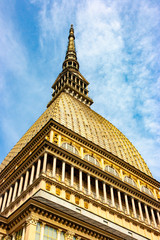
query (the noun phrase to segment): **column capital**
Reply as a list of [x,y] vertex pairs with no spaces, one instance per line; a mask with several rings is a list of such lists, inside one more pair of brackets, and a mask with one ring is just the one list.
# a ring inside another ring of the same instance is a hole
[[2,234],[0,234],[0,240],[3,240],[1,239],[5,236]]
[[29,216],[26,220],[26,224],[28,225],[32,224],[33,225],[37,225],[37,223],[39,219],[40,218],[38,218],[35,216],[31,216],[33,215]]
[[13,236],[11,237],[15,237],[16,235],[16,233],[14,231],[11,235]]
[[12,234],[12,240],[15,240],[16,234],[14,231]]
[[67,239],[68,240],[73,240],[73,235],[74,237],[75,233],[71,231],[67,231],[65,235],[66,235]]
[[8,234],[5,238],[5,240],[11,240],[11,238]]
[[42,226],[45,227],[46,223],[45,222],[41,222]]

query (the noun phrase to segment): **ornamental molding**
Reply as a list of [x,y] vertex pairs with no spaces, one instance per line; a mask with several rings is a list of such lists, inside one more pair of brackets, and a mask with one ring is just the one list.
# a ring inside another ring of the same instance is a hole
[[[63,226],[63,230],[69,227],[70,228],[69,232],[72,237],[72,231],[80,231],[76,233],[81,236],[81,232],[87,234],[87,238],[89,235],[91,240],[93,237],[104,240],[108,238],[105,237],[102,232],[98,232],[98,229],[91,230],[82,222],[73,222],[73,220],[69,220],[67,216],[62,216],[58,215],[58,211],[56,214],[54,210],[54,209],[50,207],[46,209],[46,206],[39,205],[37,201],[32,199],[33,200],[29,200],[29,202],[19,209],[19,213],[15,219],[11,221],[12,217],[13,216],[9,217],[7,227],[9,235],[13,230],[14,232],[18,225],[20,220],[26,219],[26,223],[27,225],[31,224],[36,225],[39,220],[40,219],[46,223],[60,224],[64,225]],[[145,226],[143,222],[138,221],[134,219],[129,216],[121,216],[123,217],[134,224],[138,224],[143,228],[147,229],[148,231],[152,231],[156,234],[160,233],[159,229],[153,228],[151,227],[153,226],[146,225]],[[26,210],[22,211],[22,208]],[[25,224],[23,221],[23,225]],[[58,229],[58,230],[62,230],[62,229]]]
[[71,231],[67,231],[65,235],[66,235],[66,240],[73,240],[73,235],[74,237],[75,233]]
[[26,225],[30,225],[31,224],[36,226],[39,219],[40,218],[38,218],[35,216],[31,216],[33,215],[29,216],[26,220]]
[[24,157],[28,156],[28,155],[33,152],[30,150],[35,148],[35,146],[34,145],[43,138],[47,134],[48,134],[51,129],[59,130],[60,132],[65,134],[73,139],[86,146],[88,146],[93,152],[93,150],[104,156],[110,158],[108,159],[117,163],[121,166],[132,172],[141,178],[145,180],[158,187],[159,188],[160,187],[160,183],[158,181],[142,172],[129,164],[122,159],[119,158],[110,153],[93,143],[79,135],[78,135],[71,130],[68,129],[59,123],[52,119],[50,119],[44,126],[26,145],[8,164],[2,171],[0,175],[1,180],[5,175],[7,175],[9,171],[14,171],[15,165],[24,162]]
[[131,187],[133,186],[126,183],[119,178],[114,177],[113,175],[103,171],[103,169],[99,168],[95,167],[97,166],[92,166],[89,162],[85,162],[77,156],[75,156],[71,153],[62,148],[60,148],[56,145],[52,143],[48,142],[48,143],[46,146],[46,148],[49,154],[54,155],[59,158],[64,160],[64,158],[66,162],[70,164],[75,163],[73,164],[79,168],[83,168],[83,171],[86,172],[86,169],[88,173],[90,170],[91,175],[93,175],[93,177],[97,177],[97,176],[101,179],[98,179],[107,183],[105,184],[111,184],[116,188],[121,188],[120,190],[125,192],[127,191],[129,195],[133,195],[135,198],[139,198],[157,208],[159,208],[160,207],[160,203],[154,198],[151,197],[147,195],[142,192],[137,188]]
[[4,238],[6,240],[11,240],[11,237],[9,235]]

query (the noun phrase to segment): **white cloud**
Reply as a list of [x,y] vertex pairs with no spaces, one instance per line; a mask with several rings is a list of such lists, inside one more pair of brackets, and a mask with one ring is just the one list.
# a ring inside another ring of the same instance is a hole
[[8,19],[7,22],[5,17],[1,15],[0,18],[0,36],[1,34],[0,41],[1,50],[0,53],[0,60],[2,68],[1,69],[0,73],[3,71],[7,70],[8,71],[9,70],[13,72],[17,75],[18,74],[20,75],[24,73],[25,70],[26,72],[27,67],[26,54],[27,54],[25,49],[20,40],[18,37],[17,31],[15,30],[13,25],[12,24]]
[[[95,102],[93,108],[115,124],[136,146],[150,167],[158,166],[157,158],[160,154],[159,141],[160,136],[159,107],[159,101],[158,99],[160,86],[157,72],[159,67],[158,60],[160,53],[158,49],[159,43],[157,31],[160,24],[160,10],[157,6],[145,1],[107,1],[101,0],[75,1],[69,2],[64,0],[62,1],[41,1],[41,10],[39,16],[39,22],[41,30],[41,34],[40,39],[42,43],[46,42],[49,38],[54,39],[54,44],[62,49],[60,52],[63,56],[64,46],[66,47],[66,41],[63,37],[70,23],[74,23],[75,27],[77,52],[82,72],[90,83],[90,94],[93,98]],[[34,1],[35,5],[38,2]],[[57,43],[57,38],[60,43]],[[56,48],[53,52],[56,53]],[[64,13],[69,12],[69,14]]]
[[[159,71],[160,44],[159,42],[160,10],[159,6],[149,1],[129,0],[124,1],[96,0],[79,1],[55,0],[56,1],[31,0],[32,4],[38,5],[39,9],[38,18],[40,30],[39,40],[41,44],[42,57],[48,60],[47,55],[50,54],[54,57],[53,72],[60,72],[61,68],[57,69],[64,59],[67,42],[68,29],[70,24],[73,23],[75,27],[77,53],[81,71],[90,83],[90,94],[93,98],[95,102],[93,108],[117,126],[133,143],[137,148],[153,171],[153,175],[160,180],[154,168],[159,167],[158,158],[160,154],[160,112],[159,108],[160,86]],[[7,52],[2,51],[0,60],[15,74],[21,74],[25,79],[29,77],[26,73],[28,65],[28,57],[25,48],[12,24],[6,25],[1,19],[0,25],[2,30],[5,34],[0,40]],[[35,86],[43,95],[45,90],[41,87],[37,79],[32,80],[34,75],[28,84],[29,88],[32,82]],[[4,88],[5,84],[4,79],[0,85],[0,89]],[[34,108],[30,104],[28,108]],[[43,81],[41,77],[39,81]]]

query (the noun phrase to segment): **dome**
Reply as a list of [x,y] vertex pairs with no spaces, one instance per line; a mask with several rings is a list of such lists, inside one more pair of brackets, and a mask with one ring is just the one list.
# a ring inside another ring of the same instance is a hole
[[1,171],[18,153],[40,130],[50,119],[52,119],[85,138],[110,152],[116,156],[122,159],[136,168],[140,170],[146,174],[152,177],[151,173],[148,167],[143,159],[137,150],[129,140],[112,124],[85,104],[81,102],[74,97],[67,93],[61,92],[59,96],[52,102],[46,110],[40,117],[24,135],[17,143],[6,157],[0,166]]

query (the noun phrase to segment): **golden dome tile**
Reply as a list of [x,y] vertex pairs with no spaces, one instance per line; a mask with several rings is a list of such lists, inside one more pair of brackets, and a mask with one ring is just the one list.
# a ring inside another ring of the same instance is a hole
[[18,153],[38,132],[51,118],[68,128],[89,140],[117,156],[150,176],[152,176],[150,171],[140,154],[129,140],[113,125],[86,105],[81,102],[70,95],[68,93],[62,92],[52,103],[40,117],[24,135],[13,148],[6,157],[0,166],[1,171]]

